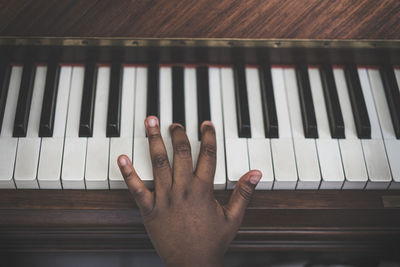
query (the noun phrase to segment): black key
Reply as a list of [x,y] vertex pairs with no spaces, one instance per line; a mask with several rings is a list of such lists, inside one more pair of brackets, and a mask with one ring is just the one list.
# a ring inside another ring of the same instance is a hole
[[390,113],[395,134],[397,139],[400,139],[400,94],[399,89],[394,72],[393,66],[389,65],[385,65],[380,68],[380,72],[382,79],[386,97]]
[[185,128],[185,109],[184,86],[184,71],[183,67],[179,66],[174,66],[172,69],[172,77],[173,111],[173,123],[178,123],[184,126]]
[[45,84],[45,88],[42,107],[41,114],[39,133],[39,137],[53,137],[54,122],[56,105],[57,99],[59,79],[60,71],[60,65],[56,62],[50,62],[47,67],[46,80]]
[[313,102],[310,84],[308,73],[308,66],[303,64],[296,66],[296,74],[299,93],[300,106],[301,110],[302,118],[304,133],[306,138],[318,138],[318,131]]
[[268,65],[264,65],[259,67],[260,88],[261,92],[263,113],[265,133],[266,138],[279,138],[279,132],[277,116],[273,87],[270,66]]
[[3,120],[7,98],[11,71],[11,66],[8,62],[4,61],[2,61],[0,67],[0,133],[2,132],[1,131]]
[[345,134],[344,123],[339,101],[336,85],[333,74],[332,67],[328,65],[324,65],[320,67],[320,72],[322,84],[328,117],[331,134],[332,138],[345,138]]
[[16,111],[14,124],[13,137],[26,137],[29,118],[31,103],[33,92],[34,81],[36,72],[36,67],[33,61],[28,61],[24,63],[23,70],[20,87]]
[[82,100],[81,109],[80,123],[79,130],[79,137],[92,137],[93,131],[93,126],[95,103],[96,88],[97,78],[97,65],[93,62],[88,62],[85,67],[85,75],[84,79]]
[[356,127],[358,136],[361,139],[371,139],[371,127],[366,106],[360,82],[356,65],[352,64],[345,66],[344,70],[346,81],[348,88],[349,95]]
[[120,135],[121,108],[122,90],[122,76],[123,72],[122,70],[122,66],[120,62],[113,62],[111,66],[111,75],[110,80],[108,108],[107,124],[107,128],[106,133],[107,137],[119,137]]
[[147,116],[153,115],[159,118],[159,65],[157,64],[151,64],[148,66],[147,81]]
[[210,109],[209,85],[209,78],[208,67],[206,66],[199,66],[201,67],[197,67],[196,71],[197,93],[197,97],[198,125],[198,139],[201,140],[201,136],[200,127],[202,123],[203,122],[207,120],[211,120]]
[[238,129],[239,137],[251,138],[251,130],[249,112],[248,102],[247,89],[245,71],[245,65],[238,65],[234,67],[234,79],[235,93],[236,107],[237,115]]

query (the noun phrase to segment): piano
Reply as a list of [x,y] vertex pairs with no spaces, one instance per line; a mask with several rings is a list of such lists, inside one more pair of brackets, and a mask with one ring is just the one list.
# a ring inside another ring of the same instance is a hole
[[143,122],[147,115],[157,115],[160,119],[161,130],[170,156],[172,151],[168,130],[170,123],[177,122],[183,124],[190,140],[195,164],[199,146],[199,126],[203,120],[212,120],[216,128],[217,144],[217,169],[214,183],[215,195],[219,201],[226,202],[241,174],[251,169],[261,169],[263,175],[237,236],[230,249],[234,251],[307,251],[375,253],[392,256],[400,249],[400,40],[210,38],[82,37],[56,37],[16,35],[0,36],[0,249],[4,251],[51,251],[152,250],[137,208],[118,170],[116,159],[121,153],[130,156],[140,176],[151,189],[153,180]]

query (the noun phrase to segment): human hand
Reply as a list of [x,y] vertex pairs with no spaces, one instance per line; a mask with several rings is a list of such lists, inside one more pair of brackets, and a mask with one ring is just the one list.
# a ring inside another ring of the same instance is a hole
[[142,182],[127,156],[121,155],[117,160],[122,174],[140,210],[144,224],[155,248],[162,259],[167,266],[222,266],[224,254],[237,232],[248,204],[256,186],[262,175],[260,171],[253,170],[243,175],[237,184],[228,203],[224,206],[218,203],[213,194],[213,183],[216,166],[216,144],[215,131],[213,125],[209,120],[202,123],[201,130],[202,136],[200,152],[196,169],[193,169],[190,144],[183,127],[178,124],[171,124],[170,131],[174,151],[173,168],[171,169],[166,150],[160,132],[158,120],[153,115],[145,119],[145,123],[149,144],[154,178],[154,192],[150,191]]

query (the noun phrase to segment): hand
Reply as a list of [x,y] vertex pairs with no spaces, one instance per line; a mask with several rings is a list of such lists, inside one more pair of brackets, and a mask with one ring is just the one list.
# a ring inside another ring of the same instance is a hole
[[173,165],[171,169],[166,150],[160,132],[158,120],[153,116],[149,116],[145,121],[153,169],[155,192],[148,190],[139,177],[127,156],[122,155],[117,159],[122,174],[141,212],[144,224],[155,248],[162,259],[167,266],[222,266],[224,254],[235,235],[241,223],[247,205],[262,174],[256,170],[251,171],[242,176],[237,184],[227,205],[223,206],[218,203],[213,194],[213,183],[216,166],[216,139],[213,124],[209,121],[204,122],[201,127],[202,136],[200,153],[196,170],[193,170],[190,144],[183,127],[178,124],[171,125],[170,130],[174,152]]

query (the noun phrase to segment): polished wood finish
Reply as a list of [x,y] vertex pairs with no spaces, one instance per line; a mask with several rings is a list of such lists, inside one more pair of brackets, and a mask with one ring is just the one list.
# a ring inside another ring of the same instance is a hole
[[0,36],[60,36],[67,37],[71,36],[126,37],[163,37],[204,38],[295,38],[318,39],[400,39],[400,2],[396,0],[369,0],[361,1],[343,0],[339,1],[301,0],[289,0],[251,1],[229,0],[222,1],[208,0],[186,1],[177,0],[159,1],[140,0],[106,1],[76,1],[72,0],[56,1],[36,0],[14,1],[1,0],[0,5]]
[[[276,251],[368,251],[391,256],[400,246],[400,191],[321,191],[260,191],[256,192],[249,206],[237,236],[229,250]],[[0,190],[0,250],[26,251],[107,250],[135,250],[152,249],[136,205],[128,191],[122,190],[100,191],[58,190]],[[215,191],[216,198],[222,203],[226,203],[231,191]],[[384,197],[391,197],[394,205],[384,206]]]

